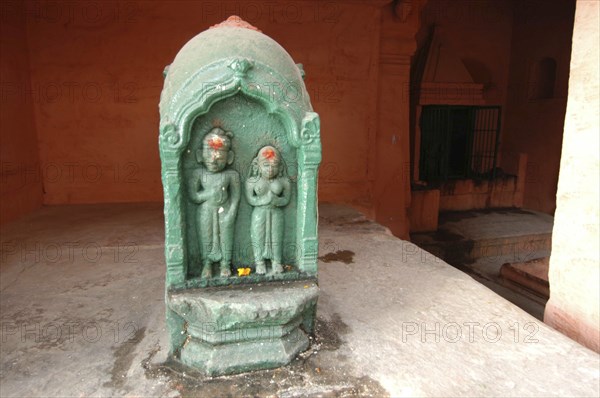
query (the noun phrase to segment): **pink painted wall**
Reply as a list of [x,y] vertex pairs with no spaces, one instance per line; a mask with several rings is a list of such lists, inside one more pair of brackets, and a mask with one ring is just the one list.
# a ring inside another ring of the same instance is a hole
[[[513,29],[508,100],[506,106],[502,142],[503,151],[515,153],[523,152],[528,154],[527,174],[524,193],[524,207],[552,214],[556,207],[556,197],[567,96],[575,1],[553,1],[531,0],[516,5]],[[536,78],[529,73],[534,64],[546,57],[555,58],[557,65],[556,81],[554,88],[554,97],[547,99],[530,99],[530,93],[536,83]]]
[[0,149],[0,224],[12,221],[40,207],[42,203],[42,182],[39,171],[38,149],[34,121],[33,103],[27,93],[29,85],[29,64],[23,4],[18,2],[2,4],[2,14],[0,24]]

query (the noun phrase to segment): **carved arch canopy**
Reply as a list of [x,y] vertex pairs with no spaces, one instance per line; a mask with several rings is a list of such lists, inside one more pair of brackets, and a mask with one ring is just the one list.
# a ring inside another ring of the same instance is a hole
[[[185,247],[186,237],[186,227],[182,164],[181,159],[190,142],[196,120],[209,113],[216,104],[238,95],[242,95],[262,105],[266,113],[276,116],[283,128],[288,143],[298,151],[295,160],[297,164],[295,233],[298,250],[295,261],[299,278],[316,276],[318,247],[316,210],[317,170],[321,160],[320,127],[319,116],[313,111],[302,79],[290,80],[277,70],[270,66],[249,57],[238,56],[225,58],[201,67],[166,98],[161,98],[161,118],[159,142],[163,171],[163,182],[165,197],[167,286],[174,289],[203,286],[207,283],[189,279],[190,257]],[[170,67],[166,71],[167,86],[169,79]]]
[[[318,124],[314,125],[318,115],[311,111],[303,111],[308,107],[304,104],[309,101],[303,82],[291,82],[266,65],[259,66],[263,73],[252,74],[250,70],[255,69],[256,62],[247,58],[240,57],[220,61],[215,64],[203,67],[180,89],[181,93],[174,95],[171,104],[170,118],[161,121],[160,134],[161,150],[172,151],[179,154],[189,141],[190,126],[197,117],[208,112],[214,103],[240,93],[261,103],[269,113],[277,115],[284,125],[290,141],[295,147],[309,144],[319,137]],[[264,74],[269,74],[270,80],[260,81]]]

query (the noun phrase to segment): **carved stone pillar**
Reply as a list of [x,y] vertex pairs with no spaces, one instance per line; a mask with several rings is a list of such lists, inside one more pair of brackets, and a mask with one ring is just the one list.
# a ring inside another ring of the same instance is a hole
[[600,353],[600,305],[598,300],[600,293],[599,283],[600,273],[598,246],[599,234],[598,220],[599,216],[598,163],[598,132],[599,128],[598,115],[600,85],[597,64],[589,60],[598,59],[599,3],[594,1],[578,1],[576,7],[567,105],[557,195],[557,203],[552,240],[552,249],[549,268],[550,298],[545,308],[544,321],[570,337]]
[[405,7],[401,16],[396,15],[395,10],[398,4],[388,4],[382,8],[382,15],[378,93],[378,121],[375,163],[376,170],[373,191],[373,198],[376,221],[388,227],[397,236],[404,239],[409,239],[408,208],[410,204],[410,161],[409,138],[409,105],[410,58],[416,48],[414,37],[418,26],[416,6],[411,1],[411,7]]

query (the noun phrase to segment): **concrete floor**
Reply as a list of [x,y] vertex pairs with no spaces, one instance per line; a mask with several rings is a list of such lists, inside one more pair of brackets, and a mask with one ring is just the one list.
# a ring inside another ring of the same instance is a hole
[[461,272],[409,242],[392,237],[387,230],[350,209],[332,205],[320,206],[320,288],[317,330],[312,347],[289,366],[280,369],[220,378],[205,378],[168,361],[165,353],[163,225],[161,205],[145,204],[48,207],[2,229],[1,300],[0,396],[4,397],[49,396],[299,396],[599,396],[600,356],[563,336]]

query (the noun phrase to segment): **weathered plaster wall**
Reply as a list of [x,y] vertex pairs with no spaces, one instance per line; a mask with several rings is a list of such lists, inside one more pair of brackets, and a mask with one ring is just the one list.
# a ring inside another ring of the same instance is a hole
[[[455,83],[457,88],[451,89],[440,87],[428,93],[427,100],[421,103],[445,105],[451,104],[500,106],[504,109],[506,102],[509,71],[513,17],[513,3],[490,0],[429,0],[423,8],[421,14],[421,22],[416,38],[419,49],[424,47],[434,25],[437,39],[443,48],[454,57],[455,64],[442,60],[436,65],[438,74],[449,83]],[[473,184],[467,181],[460,183],[449,182],[449,186],[460,185],[464,190],[446,189],[426,195],[415,191],[410,210],[412,232],[433,230],[437,229],[437,218],[439,210],[461,210],[493,206],[502,203],[514,203],[516,195],[503,189],[496,193],[491,187],[478,185],[478,190],[473,189]],[[411,175],[417,179],[419,164],[420,140],[418,129],[420,110],[418,103],[418,67],[413,69],[413,96],[411,128]],[[483,85],[482,98],[473,94],[465,94],[466,88],[460,83],[473,83]],[[464,68],[473,80],[469,82],[465,82],[463,74]],[[437,197],[439,202],[432,206]]]
[[162,200],[157,139],[158,113],[157,106],[162,84],[162,69],[170,63],[181,46],[196,34],[235,13],[258,27],[288,50],[296,62],[303,63],[307,74],[306,82],[316,111],[321,115],[323,161],[320,177],[320,201],[370,203],[369,162],[371,140],[377,128],[374,112],[377,103],[378,57],[381,2],[253,1],[156,2],[140,1],[113,2],[27,1],[32,79],[41,99],[35,105],[42,164],[47,174],[44,200],[46,204]]
[[[431,26],[435,25],[440,35],[443,45],[451,47],[463,63],[476,84],[484,84],[484,105],[505,105],[510,55],[513,12],[512,2],[492,0],[429,0],[423,9],[420,29],[417,36],[418,44],[422,45],[428,34]],[[452,71],[447,71],[448,75],[452,77]]]
[[29,65],[23,4],[18,2],[2,4],[2,12],[0,24],[0,136],[0,223],[6,223],[40,207],[42,203],[42,182],[39,172],[39,162],[32,99],[27,90],[30,82]]
[[598,152],[600,123],[598,119],[600,80],[598,68],[599,48],[600,3],[593,1],[577,1],[570,66],[569,90],[564,131],[553,235],[552,251],[549,270],[550,298],[546,308],[544,321],[576,340],[596,351],[600,351],[600,288],[599,283],[600,277],[598,244],[600,236],[599,231],[599,156]]
[[[506,105],[502,141],[503,151],[515,153],[524,152],[528,157],[524,195],[524,207],[552,214],[556,206],[556,194],[566,105],[569,74],[569,65],[575,1],[552,1],[532,0],[515,3],[515,18],[513,28],[509,86],[509,93]],[[557,65],[553,98],[541,99],[530,98],[532,91],[538,82],[536,77],[531,75],[530,71],[533,65],[546,57],[555,58]]]

